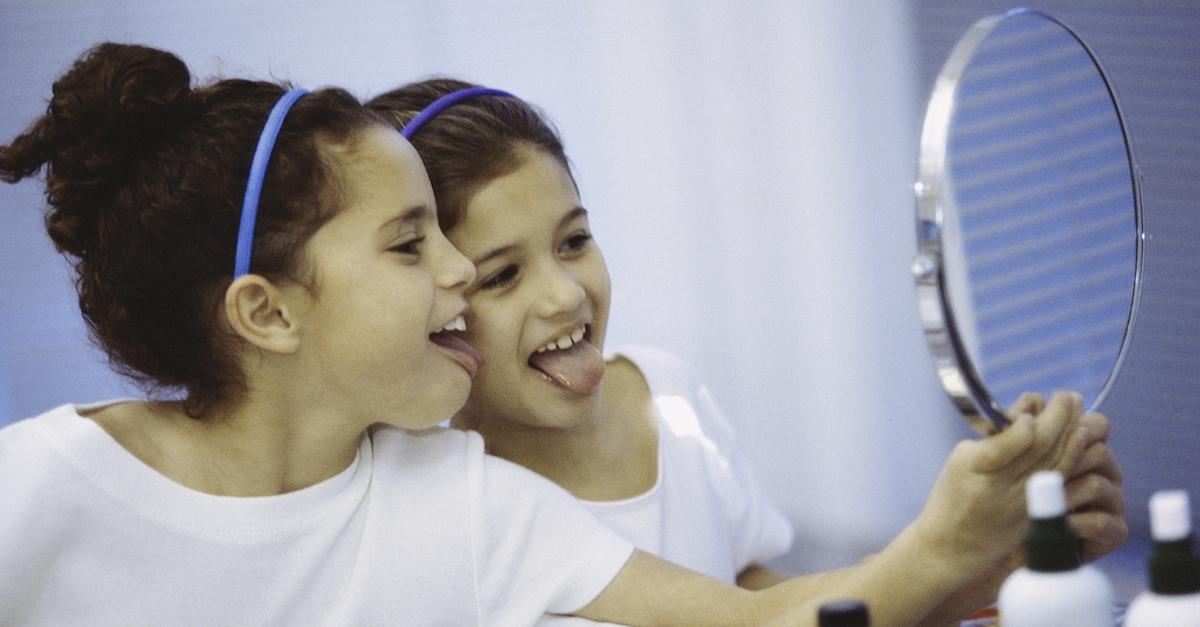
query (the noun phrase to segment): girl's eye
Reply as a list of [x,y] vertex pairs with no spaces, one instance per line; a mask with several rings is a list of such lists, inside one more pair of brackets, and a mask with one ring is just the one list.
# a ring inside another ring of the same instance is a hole
[[568,237],[563,243],[562,248],[565,251],[578,251],[584,249],[592,240],[591,234],[587,232],[579,232]]
[[486,290],[502,288],[510,284],[516,279],[518,272],[518,268],[514,265],[503,267],[501,270],[487,278],[479,284],[479,289]]
[[418,256],[420,253],[421,244],[425,241],[424,235],[407,240],[400,244],[389,249],[389,250],[403,255]]

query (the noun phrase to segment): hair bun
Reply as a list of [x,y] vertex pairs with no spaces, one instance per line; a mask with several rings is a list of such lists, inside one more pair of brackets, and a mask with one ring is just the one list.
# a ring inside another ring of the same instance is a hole
[[191,76],[184,62],[171,53],[137,45],[103,43],[86,52],[53,86],[53,94],[46,115],[23,140],[27,159],[22,172],[29,174],[42,163],[48,164],[47,194],[52,210],[47,220],[48,231],[59,249],[81,258],[93,245],[102,213],[109,209],[120,185],[170,139],[178,137],[186,120]]
[[190,74],[183,61],[171,53],[137,45],[105,43],[93,48],[76,62],[70,71],[54,84],[49,115],[56,136],[65,142],[74,137],[81,146],[100,155],[107,145],[120,152],[119,158],[142,157],[139,153],[175,133],[184,114],[186,98],[190,91]]

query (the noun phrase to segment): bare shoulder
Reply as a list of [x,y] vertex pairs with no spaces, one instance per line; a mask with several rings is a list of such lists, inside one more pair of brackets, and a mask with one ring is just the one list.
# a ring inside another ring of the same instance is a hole
[[612,416],[620,416],[628,419],[626,424],[637,427],[638,432],[657,434],[657,419],[653,408],[652,397],[648,382],[639,368],[631,360],[619,355],[607,363],[604,382],[604,394]]

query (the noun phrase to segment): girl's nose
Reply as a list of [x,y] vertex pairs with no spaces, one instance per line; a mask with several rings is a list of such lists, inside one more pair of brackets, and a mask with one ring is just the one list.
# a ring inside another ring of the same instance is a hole
[[551,317],[561,313],[575,311],[586,298],[585,291],[572,274],[556,265],[551,265],[544,274],[542,293],[537,304],[538,314],[544,317]]
[[440,264],[439,283],[443,288],[465,290],[474,280],[476,276],[476,270],[474,264],[457,250],[445,237],[440,237],[441,254],[439,260]]

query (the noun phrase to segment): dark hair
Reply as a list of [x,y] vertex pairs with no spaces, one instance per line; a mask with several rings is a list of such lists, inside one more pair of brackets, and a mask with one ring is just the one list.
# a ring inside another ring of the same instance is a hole
[[[561,141],[553,126],[539,109],[519,99],[505,96],[484,95],[473,97],[453,105],[426,122],[410,140],[422,159],[432,184],[441,228],[448,232],[456,225],[468,201],[483,186],[492,180],[516,170],[522,163],[521,146],[533,146],[549,153],[570,173],[570,166]],[[400,129],[421,110],[441,96],[478,85],[450,78],[435,78],[407,85],[380,95],[365,104]]]
[[[103,43],[86,52],[54,85],[47,112],[8,146],[0,147],[0,178],[12,184],[45,168],[48,233],[58,249],[73,258],[80,308],[93,336],[117,371],[135,380],[149,392],[185,391],[188,414],[195,416],[244,389],[244,377],[236,362],[234,337],[221,315],[224,292],[232,278],[238,222],[252,155],[267,116],[287,85],[233,78],[193,88],[187,67],[176,55],[143,46]],[[382,122],[347,92],[328,88],[305,96],[290,110],[275,146],[261,194],[251,270],[272,280],[301,280],[301,249],[309,237],[341,208],[336,164],[327,147],[353,144],[365,127]]]

